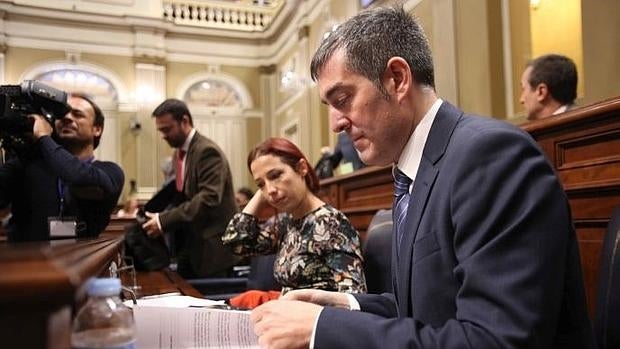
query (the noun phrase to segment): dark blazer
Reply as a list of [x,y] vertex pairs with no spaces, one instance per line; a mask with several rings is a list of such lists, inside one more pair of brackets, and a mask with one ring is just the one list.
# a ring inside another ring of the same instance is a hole
[[[531,137],[516,127],[492,119],[466,115],[448,103],[443,103],[430,130],[413,188],[405,225],[408,230],[399,246],[393,240],[392,263],[394,295],[356,295],[363,312],[352,312],[325,307],[320,316],[316,331],[315,348],[545,348],[589,348],[593,346],[591,328],[587,315],[577,242],[565,194],[545,156]],[[399,248],[400,261],[393,251]]]
[[196,132],[190,144],[186,157],[184,186],[183,191],[188,200],[171,209],[160,213],[160,222],[164,231],[184,230],[190,235],[185,238],[185,247],[189,253],[192,268],[195,275],[201,277],[228,270],[239,261],[239,257],[234,256],[229,248],[224,246],[221,239],[228,223],[237,210],[234,198],[234,193],[232,177],[227,159],[219,147],[212,141]]

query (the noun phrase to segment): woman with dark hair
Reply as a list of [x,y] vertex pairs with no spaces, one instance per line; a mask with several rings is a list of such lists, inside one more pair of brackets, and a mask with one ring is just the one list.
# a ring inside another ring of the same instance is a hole
[[[311,288],[356,293],[366,293],[366,286],[363,269],[359,235],[344,214],[322,201],[316,194],[319,188],[319,181],[316,174],[303,154],[293,143],[283,138],[269,138],[253,149],[248,156],[248,166],[259,189],[245,207],[241,213],[236,214],[229,224],[223,238],[224,243],[231,246],[235,253],[243,255],[263,255],[277,253],[274,265],[274,277],[282,287],[282,293],[292,289]],[[264,212],[278,213],[267,221],[259,224],[259,220],[270,215]]]

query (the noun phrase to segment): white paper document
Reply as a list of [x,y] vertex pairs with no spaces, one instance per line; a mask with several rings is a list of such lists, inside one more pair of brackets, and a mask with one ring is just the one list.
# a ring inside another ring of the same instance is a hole
[[138,334],[137,343],[137,348],[160,349],[181,349],[192,348],[233,349],[258,348],[258,338],[252,330],[249,311],[224,310],[198,307],[181,308],[146,306],[134,306],[133,310]]

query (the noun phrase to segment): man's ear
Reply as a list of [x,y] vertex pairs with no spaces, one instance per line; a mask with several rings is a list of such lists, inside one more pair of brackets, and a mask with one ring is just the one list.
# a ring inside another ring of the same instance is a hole
[[95,138],[101,136],[103,131],[103,127],[101,126],[93,126],[93,134]]
[[544,83],[540,83],[536,86],[535,90],[536,98],[538,102],[542,102],[548,98],[549,94],[548,86]]
[[401,57],[392,57],[388,62],[383,77],[383,82],[389,95],[395,94],[398,101],[402,100],[411,88],[413,83],[413,79],[412,72],[406,60]]
[[182,129],[185,131],[190,130],[192,127],[191,122],[190,124],[189,116],[184,114],[180,122],[181,124]]

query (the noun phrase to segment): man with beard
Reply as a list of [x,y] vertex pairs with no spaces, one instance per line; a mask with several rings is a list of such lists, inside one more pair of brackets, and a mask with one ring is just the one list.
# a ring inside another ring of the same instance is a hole
[[60,237],[97,237],[109,223],[111,211],[115,208],[124,183],[124,174],[119,166],[111,162],[94,160],[94,150],[99,144],[104,125],[104,115],[98,106],[87,96],[75,93],[70,95],[67,102],[73,109],[63,118],[55,121],[55,135],[52,125],[40,115],[29,115],[34,119],[33,128],[33,151],[31,155],[12,159],[0,168],[0,208],[11,206],[12,216],[7,228],[8,242],[37,241]]
[[155,237],[165,232],[175,232],[177,251],[178,273],[186,278],[226,276],[238,260],[229,249],[222,244],[221,238],[229,221],[236,211],[236,207],[231,173],[227,159],[219,147],[211,140],[198,133],[193,127],[193,120],[185,103],[176,99],[168,99],[159,105],[153,112],[157,128],[166,142],[176,150],[173,159],[176,169],[175,187],[186,197],[181,203],[160,213],[145,212],[150,219],[142,225],[149,236]]

